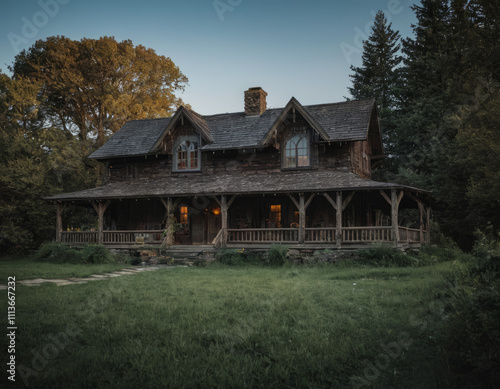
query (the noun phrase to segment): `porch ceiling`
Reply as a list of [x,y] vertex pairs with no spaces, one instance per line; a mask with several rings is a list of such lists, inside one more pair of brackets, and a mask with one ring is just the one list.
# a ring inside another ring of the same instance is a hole
[[357,175],[346,170],[342,171],[309,171],[282,172],[271,174],[233,175],[229,174],[209,175],[198,174],[178,175],[152,180],[141,180],[110,183],[96,188],[46,197],[46,201],[66,201],[138,198],[171,197],[182,197],[212,195],[296,193],[307,192],[351,191],[355,190],[359,191],[396,189],[407,190],[417,193],[428,195],[426,191],[397,184],[379,182],[361,178]]

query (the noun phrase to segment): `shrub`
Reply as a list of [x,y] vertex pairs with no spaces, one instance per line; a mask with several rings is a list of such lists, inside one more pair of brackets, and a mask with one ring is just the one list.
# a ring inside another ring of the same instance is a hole
[[174,258],[170,257],[160,257],[158,261],[159,261],[159,264],[166,265],[173,265],[174,263]]
[[411,256],[406,254],[400,250],[388,245],[380,245],[365,250],[361,250],[358,252],[359,262],[365,264],[384,267],[397,267],[414,266],[418,264],[418,260]]
[[130,263],[132,266],[136,266],[140,264],[141,264],[141,259],[137,257],[133,257],[130,261]]
[[418,264],[422,266],[429,265],[440,262],[460,260],[464,257],[464,253],[456,246],[441,246],[434,245],[430,246],[426,246],[422,247],[420,251],[413,253],[418,261]]
[[216,260],[223,264],[233,266],[240,265],[244,264],[245,255],[243,251],[239,251],[235,249],[220,249],[216,254]]
[[93,264],[99,264],[115,262],[115,260],[108,250],[104,246],[100,245],[88,245],[82,250],[81,255],[84,263]]
[[38,261],[41,261],[57,263],[82,263],[82,256],[81,252],[64,244],[60,243],[47,243],[42,245],[36,253],[34,258]]
[[500,387],[500,331],[498,325],[500,321],[500,242],[492,236],[478,233],[471,255],[463,256],[461,261],[455,264],[455,270],[453,279],[448,291],[449,297],[447,310],[450,315],[442,334],[446,353],[445,358],[452,373],[452,386],[475,387]]
[[288,246],[285,245],[273,244],[270,248],[268,256],[269,264],[272,266],[283,266],[287,261]]
[[130,263],[130,262],[132,258],[129,254],[121,253],[117,253],[113,255],[114,259],[115,262],[121,264]]

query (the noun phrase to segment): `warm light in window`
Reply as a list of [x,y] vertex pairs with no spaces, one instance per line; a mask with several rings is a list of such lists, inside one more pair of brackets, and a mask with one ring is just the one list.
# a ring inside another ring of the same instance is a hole
[[213,214],[217,216],[220,215],[221,211],[220,208],[217,207],[212,210]]
[[270,226],[268,227],[275,228],[280,228],[281,226],[281,205],[271,205],[270,208],[270,219],[269,217]]
[[188,207],[186,206],[181,206],[180,209],[180,223],[183,225],[187,225],[188,223]]

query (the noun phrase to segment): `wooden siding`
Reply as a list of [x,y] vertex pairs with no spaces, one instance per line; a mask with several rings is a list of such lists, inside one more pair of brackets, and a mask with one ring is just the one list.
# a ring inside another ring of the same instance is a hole
[[106,176],[107,182],[119,182],[131,180],[151,180],[186,174],[216,175],[222,173],[239,173],[243,174],[252,173],[261,174],[276,173],[282,171],[282,154],[284,150],[286,140],[295,134],[306,133],[310,141],[310,169],[322,171],[346,168],[365,178],[370,178],[371,170],[369,158],[369,146],[367,141],[347,142],[321,142],[317,135],[302,118],[298,117],[295,122],[289,121],[281,128],[276,138],[274,145],[260,149],[253,148],[249,149],[205,152],[201,152],[201,172],[173,172],[172,165],[173,161],[172,148],[177,136],[192,136],[197,134],[195,130],[189,123],[179,124],[174,131],[174,138],[163,145],[160,154],[145,157],[121,158],[109,161]]

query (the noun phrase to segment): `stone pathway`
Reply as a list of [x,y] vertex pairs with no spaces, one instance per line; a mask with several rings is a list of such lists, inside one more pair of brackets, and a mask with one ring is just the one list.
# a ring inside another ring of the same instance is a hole
[[[92,275],[88,277],[79,278],[55,279],[35,278],[37,279],[24,280],[16,281],[16,285],[37,286],[46,283],[53,283],[59,286],[79,284],[88,283],[86,282],[108,279],[110,278],[139,273],[147,271],[154,271],[163,268],[170,269],[175,267],[172,266],[150,266],[146,267],[142,267],[126,268],[110,273],[105,273]],[[0,290],[4,290],[7,289],[7,285],[0,284]]]

